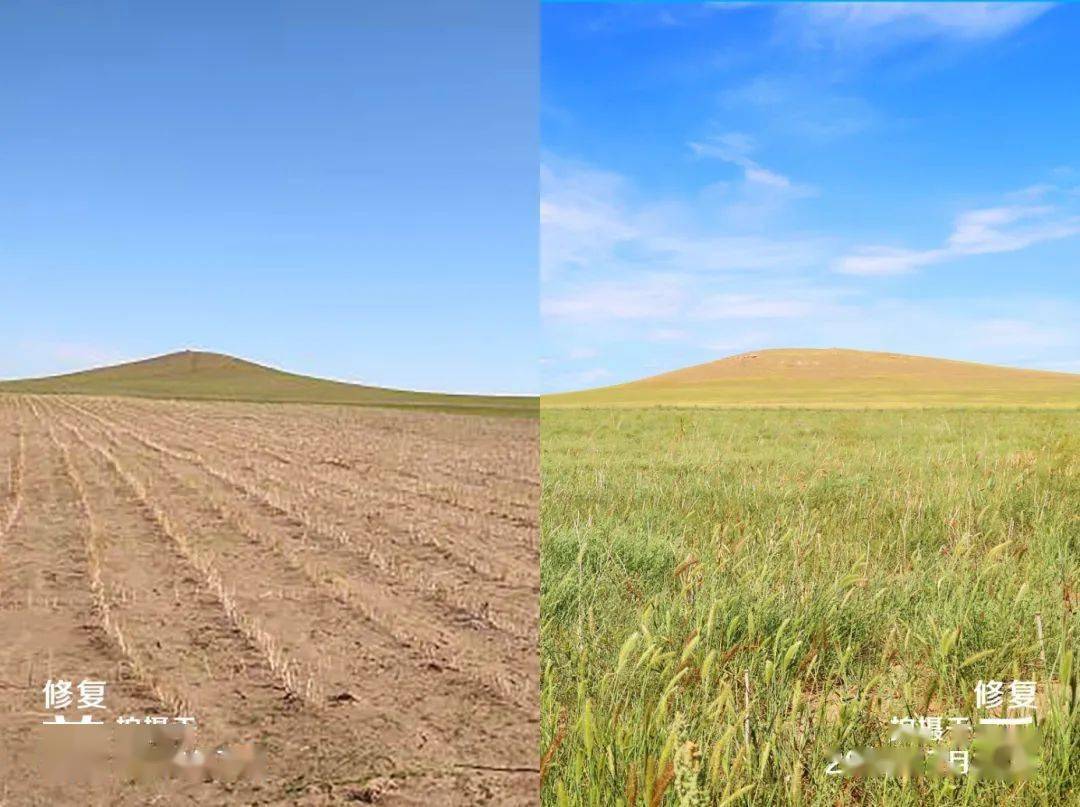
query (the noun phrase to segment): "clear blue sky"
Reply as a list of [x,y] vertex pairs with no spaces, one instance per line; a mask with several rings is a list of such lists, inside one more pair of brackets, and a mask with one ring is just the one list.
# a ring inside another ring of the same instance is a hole
[[623,5],[546,4],[542,9],[542,207],[543,389],[554,390],[608,384],[753,349],[788,346],[876,349],[1080,372],[1080,4],[866,4],[860,7],[831,4]]
[[538,10],[533,3],[480,0],[222,2],[218,0],[146,2],[8,0],[0,6],[0,103],[4,118],[0,165],[0,378],[44,374],[191,347],[226,352],[306,373],[397,387],[480,392],[536,392],[539,322],[537,299]]

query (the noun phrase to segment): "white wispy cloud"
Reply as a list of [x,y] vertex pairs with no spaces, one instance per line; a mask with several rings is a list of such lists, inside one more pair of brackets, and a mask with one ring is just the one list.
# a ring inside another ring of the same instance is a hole
[[[755,114],[762,130],[824,143],[851,137],[873,128],[893,127],[898,124],[857,91],[855,78],[936,70],[968,50],[1012,35],[1052,9],[1052,3],[973,3],[897,2],[825,3],[781,3],[772,8],[772,35],[766,46],[777,58],[740,84],[727,87],[719,98],[728,111]],[[905,49],[905,57],[898,62],[893,56]]]
[[[547,154],[541,168],[541,274],[548,281],[585,271],[621,277],[645,270],[656,273],[732,272],[801,267],[820,262],[826,248],[819,236],[793,233],[778,237],[740,230],[739,205],[765,204],[762,199],[724,192],[714,185],[704,188],[700,198],[690,200],[644,198],[624,176],[587,165]],[[765,206],[754,209],[755,215],[765,214]],[[759,175],[755,180],[759,186],[766,177]],[[799,195],[793,189],[787,195]]]
[[1052,206],[1004,206],[971,211],[961,214],[949,239],[948,249],[959,254],[981,254],[1016,251],[1043,242],[1066,238],[1080,233],[1080,216],[1069,215]]
[[567,352],[567,359],[571,361],[579,361],[593,359],[597,357],[599,353],[595,348],[576,347]]
[[836,261],[834,267],[837,272],[853,275],[888,275],[905,274],[945,258],[948,253],[944,250],[915,250],[875,245],[859,247]]
[[583,165],[562,165],[549,160],[541,165],[541,191],[540,212],[541,234],[541,271],[546,275],[558,269],[579,266],[592,266],[603,260],[621,243],[632,241],[639,236],[639,227],[626,212],[626,181],[617,174]]
[[990,41],[1012,33],[1052,9],[1052,3],[883,2],[865,3],[802,3],[786,8],[781,12],[788,24],[800,26],[804,42],[812,45],[863,50],[892,47],[911,42],[941,39],[965,42]]
[[[780,236],[740,232],[739,217],[733,207],[735,198],[746,202],[746,196],[728,193],[716,200],[712,186],[694,199],[648,199],[626,177],[547,154],[542,171],[542,318],[552,328],[589,328],[603,323],[605,333],[634,331],[635,337],[658,344],[695,338],[690,334],[705,322],[799,317],[823,305],[821,292],[801,293],[796,273],[825,265],[835,249],[817,235],[794,232]],[[745,184],[766,184],[796,195],[795,185],[750,157],[754,144],[735,133],[699,143],[701,155],[726,161],[746,173]]]
[[985,346],[1017,348],[1042,348],[1063,346],[1069,344],[1069,334],[1067,330],[1058,326],[1042,324],[1019,318],[990,318],[976,323],[972,334]]
[[726,202],[730,216],[733,207],[743,213],[752,208],[760,214],[772,213],[788,201],[817,195],[816,189],[809,185],[795,182],[783,173],[766,167],[751,156],[757,149],[757,143],[745,133],[729,132],[701,140],[692,141],[688,144],[693,154],[699,157],[716,159],[740,168],[742,175],[737,197]]
[[709,16],[751,4],[747,3],[730,4],[724,3],[696,3],[656,5],[627,3],[612,3],[599,6],[580,29],[582,33],[590,35],[614,35],[643,30],[681,28],[697,24]]
[[[1006,204],[961,212],[955,219],[951,233],[942,245],[922,250],[884,245],[859,246],[833,263],[837,272],[854,275],[893,275],[909,273],[920,268],[968,256],[1015,252],[1039,244],[1080,235],[1080,216],[1065,207],[1049,204]],[[1043,198],[1055,190],[1045,185],[1025,189],[1017,194],[1009,194],[1010,198]]]
[[[633,276],[620,280],[584,280],[563,288],[560,293],[545,297],[542,302],[542,314],[547,320],[595,324],[614,321],[645,321],[665,324],[645,333],[642,338],[656,342],[685,340],[690,333],[685,329],[677,327],[678,323],[698,324],[711,321],[795,319],[836,311],[844,294],[836,290],[816,288],[800,288],[793,280],[790,289],[743,278],[738,279],[649,274]],[[731,290],[746,287],[759,289],[752,293]]]
[[605,368],[599,367],[581,371],[576,374],[577,380],[583,385],[597,382],[609,377],[611,374],[609,370]]
[[839,89],[831,82],[821,77],[798,73],[763,72],[736,86],[732,86],[720,94],[720,101],[725,109],[742,113],[755,113],[760,120],[760,125],[765,129],[819,142],[830,142],[864,132],[878,123],[880,115],[867,100],[843,89]]
[[662,320],[675,316],[682,310],[687,298],[685,279],[680,276],[649,274],[621,280],[578,281],[554,296],[544,296],[541,302],[541,314],[546,318],[592,323],[608,320]]
[[737,293],[722,293],[707,296],[695,305],[689,313],[690,317],[700,320],[719,319],[783,319],[804,317],[822,309],[822,302],[817,294],[807,295],[800,297]]
[[682,328],[658,328],[647,331],[644,338],[648,341],[660,343],[667,342],[684,342],[690,337],[690,333]]

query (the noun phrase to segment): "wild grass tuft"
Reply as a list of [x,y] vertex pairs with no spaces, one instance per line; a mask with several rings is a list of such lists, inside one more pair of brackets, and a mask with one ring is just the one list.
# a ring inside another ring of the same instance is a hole
[[[1080,414],[1044,411],[589,411],[547,411],[542,422],[542,693],[543,803],[572,805],[985,804],[1067,804],[1080,787],[1080,721],[1073,650],[1080,639],[1077,530]],[[824,775],[832,750],[888,745],[889,718],[922,715],[979,717],[973,700],[976,681],[1034,678],[1038,682],[1042,767],[1022,781],[848,779]]]

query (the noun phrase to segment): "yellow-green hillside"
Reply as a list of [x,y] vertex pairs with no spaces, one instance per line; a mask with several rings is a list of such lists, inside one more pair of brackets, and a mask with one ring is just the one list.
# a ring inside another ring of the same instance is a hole
[[1080,375],[1020,369],[900,354],[838,349],[775,349],[751,352],[623,384],[584,391],[542,396],[542,407],[581,406],[793,406],[822,407],[1001,406],[1080,407]]
[[309,377],[279,370],[222,354],[197,351],[183,351],[153,358],[79,372],[42,378],[0,382],[0,392],[44,394],[84,394],[158,398],[387,406],[494,414],[534,415],[537,409],[536,398],[521,396],[479,396],[416,392],[361,385]]

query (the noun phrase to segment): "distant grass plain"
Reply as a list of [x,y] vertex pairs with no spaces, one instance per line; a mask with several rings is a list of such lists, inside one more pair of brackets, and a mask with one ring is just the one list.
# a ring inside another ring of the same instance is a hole
[[[1080,787],[1080,705],[1073,652],[1080,643],[1080,414],[1075,377],[967,365],[957,370],[973,394],[939,373],[951,363],[905,357],[776,350],[772,370],[747,372],[725,366],[726,380],[710,381],[697,367],[652,382],[542,399],[541,592],[543,804],[562,805],[1069,805]],[[973,707],[977,680],[1036,679],[1042,766],[1031,777],[1012,783],[979,781],[975,777],[907,781],[826,776],[832,750],[889,746],[890,718],[985,715]],[[790,394],[823,373],[806,363],[826,359],[830,376],[799,400]],[[698,398],[655,393],[693,383],[714,384]],[[905,371],[892,378],[876,369],[884,361]],[[715,391],[736,375],[735,392]]]
[[0,392],[32,394],[67,394],[172,399],[377,406],[488,415],[537,416],[538,398],[525,396],[462,395],[390,389],[323,379],[286,372],[222,354],[202,351],[181,351],[139,361],[56,376],[0,382]]

